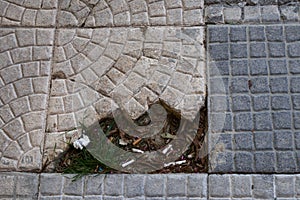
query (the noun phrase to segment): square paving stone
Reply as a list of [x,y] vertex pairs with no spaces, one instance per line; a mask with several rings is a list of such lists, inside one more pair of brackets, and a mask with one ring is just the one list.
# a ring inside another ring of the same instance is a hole
[[245,75],[246,77],[248,74],[248,64],[247,60],[242,60],[238,59],[240,60],[232,60],[231,63],[231,75],[234,76],[241,76]]
[[258,175],[253,177],[253,186],[254,184],[253,193],[253,197],[259,199],[273,199],[274,197],[274,189],[273,184],[274,176],[272,175]]
[[300,60],[290,60],[289,63],[289,67],[290,73],[295,74],[300,74],[300,68],[299,70]]
[[231,93],[248,93],[249,89],[249,78],[247,77],[233,77],[231,80],[231,85],[230,90],[231,88]]
[[216,198],[217,197],[219,198],[230,197],[230,176],[228,175],[212,175],[208,177],[209,179],[209,186],[208,184],[209,189],[209,193],[210,197]]
[[232,197],[235,198],[243,198],[250,197],[252,196],[251,192],[252,182],[252,177],[249,175],[232,175],[231,179],[232,187]]
[[251,131],[253,128],[253,118],[251,114],[252,113],[237,113],[234,117],[234,126],[236,131]]
[[254,133],[254,137],[255,149],[258,150],[273,150],[273,132],[256,132]]
[[177,175],[168,176],[167,178],[166,193],[168,197],[184,197],[186,194],[186,178],[188,177],[182,176],[181,176],[177,174]]
[[145,184],[145,195],[148,197],[159,197],[164,195],[166,178],[165,176],[157,175],[149,175],[146,177]]
[[286,75],[288,73],[287,68],[286,60],[270,60],[269,63],[270,74],[273,75],[285,74]]
[[230,47],[230,51],[231,57],[232,59],[243,58],[247,58],[247,44],[242,44],[238,43],[240,44],[231,44]]
[[259,75],[267,75],[268,73],[268,68],[266,60],[263,59],[259,60],[254,60],[254,59],[250,61],[250,71],[252,76]]
[[256,95],[254,96],[253,94],[253,107],[254,111],[257,111],[270,110],[270,96],[266,95],[260,95],[256,96]]
[[284,176],[277,175],[275,178],[276,192],[276,196],[279,197],[285,198],[294,197],[295,195],[295,176],[290,175]]
[[233,42],[238,42],[247,41],[247,34],[246,27],[231,27],[230,30],[230,41]]
[[254,170],[254,157],[252,153],[248,152],[237,152],[234,157],[235,165],[235,170],[238,172],[253,172]]
[[268,131],[272,130],[272,121],[271,114],[269,113],[265,113],[261,112],[259,113],[255,113],[254,116],[254,129],[257,131]]
[[270,152],[264,151],[262,152],[256,152],[255,155],[255,170],[261,172],[273,172],[275,170],[276,160],[276,156],[274,152]]
[[265,43],[251,43],[250,46],[250,54],[251,58],[262,58],[266,57],[267,53],[266,55],[266,47]]
[[233,111],[250,111],[251,107],[251,100],[250,96],[246,95],[241,95],[237,96],[233,96],[232,98],[232,101]]

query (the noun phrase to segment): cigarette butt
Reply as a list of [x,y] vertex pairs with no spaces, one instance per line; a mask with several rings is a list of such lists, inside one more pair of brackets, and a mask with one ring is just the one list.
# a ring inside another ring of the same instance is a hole
[[145,152],[139,149],[132,148],[132,151],[136,153],[142,153],[143,154]]
[[172,147],[172,145],[170,145],[161,152],[164,154],[166,154]]
[[133,159],[127,162],[122,164],[122,167],[125,168],[126,167],[136,161]]
[[138,144],[142,139],[143,138],[138,138],[140,139],[135,140],[133,143],[134,146]]

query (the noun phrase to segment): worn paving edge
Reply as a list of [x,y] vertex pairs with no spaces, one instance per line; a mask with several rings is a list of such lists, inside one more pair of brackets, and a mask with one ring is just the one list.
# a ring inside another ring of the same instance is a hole
[[209,159],[211,172],[262,173],[294,173],[300,171],[300,99],[300,72],[299,68],[300,54],[300,28],[299,24],[279,25],[248,25],[230,26],[224,25],[208,26],[208,53],[209,57],[208,72],[208,82],[209,140],[210,150]]
[[259,175],[255,174],[243,175],[236,174],[226,175],[186,174],[132,175],[127,175],[123,174],[117,175],[92,175],[86,176],[74,182],[71,182],[70,175],[66,176],[59,174],[55,174],[7,173],[0,173],[0,179],[2,186],[0,190],[0,199],[39,199],[43,200],[50,199],[86,199],[121,200],[125,199],[150,200],[166,200],[164,199],[181,200],[228,199],[284,199],[295,200],[300,198],[300,174],[290,175]]
[[241,2],[238,4],[229,5],[225,2],[224,5],[220,4],[207,5],[205,9],[205,18],[204,16],[205,23],[214,24],[252,24],[257,23],[255,24],[264,23],[266,24],[271,23],[291,23],[300,21],[300,15],[299,2],[292,4],[294,3],[283,5],[271,5],[267,4],[259,5],[249,5],[245,2]]

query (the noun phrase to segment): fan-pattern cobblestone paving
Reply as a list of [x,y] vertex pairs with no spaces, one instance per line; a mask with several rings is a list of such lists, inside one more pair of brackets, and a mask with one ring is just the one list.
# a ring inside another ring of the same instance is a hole
[[31,0],[1,0],[0,3],[1,14],[0,15],[0,26],[18,26],[22,27],[27,26],[50,27],[54,27],[56,23],[57,8],[58,4],[58,0],[35,0],[37,1]]
[[[132,1],[120,0],[108,1],[66,0],[62,1],[50,0],[33,1],[29,0],[16,1],[12,0],[1,0],[0,6],[3,11],[0,21],[1,27],[1,46],[0,97],[1,101],[0,114],[0,129],[2,143],[0,151],[0,170],[38,170],[42,168],[42,161],[53,160],[58,154],[66,149],[66,137],[72,136],[76,137],[77,132],[72,130],[84,122],[86,126],[101,118],[106,117],[112,112],[112,100],[126,109],[132,119],[136,119],[149,109],[149,105],[161,100],[174,110],[181,111],[183,116],[192,118],[196,113],[192,110],[197,110],[204,105],[206,92],[205,87],[205,55],[204,44],[205,28],[198,26],[203,24],[203,1],[198,0],[194,1]],[[135,28],[131,26],[144,26]]]
[[49,91],[49,84],[51,68],[52,48],[54,36],[54,29],[11,29],[1,28],[1,48],[0,58],[1,62],[0,71],[0,119],[1,156],[0,169],[21,169],[25,170],[40,169],[41,165],[43,137],[45,125],[47,102]]
[[155,26],[160,25],[185,25],[190,26],[203,24],[203,15],[204,1],[194,0],[172,0],[158,1],[152,0],[148,1],[144,0],[97,0],[93,1],[83,0],[72,0],[70,1],[63,1],[59,3],[60,9],[58,13],[58,25],[62,27],[67,26],[90,27],[99,27],[122,26],[147,26],[151,25]]

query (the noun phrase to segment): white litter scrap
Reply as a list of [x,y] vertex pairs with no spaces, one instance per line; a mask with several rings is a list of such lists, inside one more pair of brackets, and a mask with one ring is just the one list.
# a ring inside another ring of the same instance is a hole
[[128,144],[127,142],[126,142],[122,139],[120,139],[119,142],[120,145],[124,146]]
[[168,166],[178,165],[186,163],[186,160],[183,160],[181,161],[172,162],[165,164],[164,163],[164,167],[170,167]]
[[163,154],[167,154],[169,150],[173,150],[172,147],[172,145],[167,145],[169,146],[162,151]]
[[142,153],[143,154],[145,152],[139,149],[132,148],[132,151],[136,153]]
[[122,164],[121,166],[124,168],[133,163],[134,162],[136,161],[133,159],[127,162]]
[[82,150],[84,146],[85,148],[90,142],[90,140],[88,136],[83,134],[82,137],[77,140],[76,139],[73,143],[74,148]]

